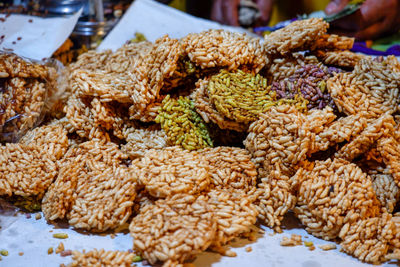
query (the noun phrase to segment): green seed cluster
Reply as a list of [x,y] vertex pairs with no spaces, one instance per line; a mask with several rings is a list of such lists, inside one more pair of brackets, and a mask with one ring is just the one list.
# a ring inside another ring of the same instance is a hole
[[188,150],[194,150],[213,146],[213,143],[210,137],[206,124],[200,116],[195,110],[194,103],[189,98],[180,96],[178,99],[174,99],[167,95],[163,101],[162,106],[159,110],[159,114],[156,118],[156,122],[161,124],[162,129],[164,130],[170,143],[175,145],[179,145]]
[[275,92],[271,92],[267,84],[267,80],[258,74],[256,75],[246,73],[240,70],[233,72],[229,72],[226,70],[221,70],[219,73],[211,77],[208,87],[208,93],[211,101],[218,112],[227,118],[238,122],[249,123],[258,119],[258,114],[264,112],[278,103],[275,100]]

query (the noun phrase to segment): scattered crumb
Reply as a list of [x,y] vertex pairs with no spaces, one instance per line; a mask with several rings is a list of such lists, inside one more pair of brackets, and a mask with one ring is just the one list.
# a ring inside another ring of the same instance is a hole
[[283,237],[281,242],[280,243],[281,246],[298,246],[302,244],[302,236],[300,235],[292,234],[290,238],[286,237]]
[[19,42],[22,38],[23,37],[18,37],[17,39]]
[[114,234],[112,234],[110,235],[111,239],[113,239],[117,236]]
[[16,43],[16,41],[13,41],[12,44],[15,45]]
[[25,254],[23,252],[19,252],[18,254],[19,256],[23,256]]
[[34,21],[31,19],[29,19],[28,22],[31,23]]
[[312,241],[311,241],[304,241],[304,245],[307,247],[315,246],[314,245]]
[[321,245],[318,247],[325,251],[330,250],[336,249],[337,248],[335,244],[323,244],[325,245]]
[[0,256],[0,262],[2,260],[2,256]]
[[3,256],[8,256],[9,254],[9,252],[7,250],[3,249],[1,251],[0,249],[0,254]]
[[267,235],[271,236],[274,236],[275,234],[275,232],[270,233]]
[[72,251],[70,250],[63,250],[65,251],[61,251],[60,256],[64,257],[69,256],[73,255],[72,254]]
[[54,250],[53,247],[52,247],[48,248],[48,249],[47,253],[50,254],[52,254]]
[[224,255],[230,257],[236,257],[237,255],[237,253],[229,249],[227,250],[226,250]]
[[311,251],[315,250],[315,246],[313,245],[309,247],[310,252]]
[[35,218],[37,220],[41,219],[42,217],[40,213],[36,213]]
[[28,219],[32,218],[31,217],[31,215],[32,214],[29,213],[25,214],[25,217]]
[[61,263],[63,264],[60,264],[60,267],[66,267],[65,264]]
[[246,247],[245,251],[246,249],[246,252],[251,252],[252,251],[252,247],[248,246],[250,247]]
[[259,234],[264,234],[265,232],[263,229],[259,228],[258,231]]
[[62,241],[56,249],[55,253],[57,254],[63,251],[64,251],[64,243],[63,245]]
[[48,231],[51,232],[53,232],[53,230]]
[[68,234],[64,233],[56,233],[52,235],[54,236],[52,237],[60,239],[64,239],[68,238]]

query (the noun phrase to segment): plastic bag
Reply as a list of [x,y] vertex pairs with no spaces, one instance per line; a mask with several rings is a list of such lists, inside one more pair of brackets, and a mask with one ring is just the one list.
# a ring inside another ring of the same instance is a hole
[[54,101],[54,93],[57,89],[57,74],[59,71],[60,65],[50,61],[43,64],[36,63],[29,60],[10,53],[0,53],[0,142],[16,142],[29,130],[40,124],[49,105],[49,100]]

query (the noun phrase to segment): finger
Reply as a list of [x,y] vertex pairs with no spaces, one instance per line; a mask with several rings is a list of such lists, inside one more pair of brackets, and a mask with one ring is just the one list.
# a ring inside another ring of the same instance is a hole
[[381,21],[384,17],[396,15],[397,5],[397,0],[366,0],[362,5],[360,8],[360,11],[363,18],[367,23],[368,26],[373,24],[376,22]]
[[378,22],[360,31],[355,34],[356,39],[364,40],[377,38],[384,34],[391,32],[395,32],[397,30],[395,26],[394,28],[393,22],[394,24],[394,18],[392,17],[386,17],[385,19],[380,22]]
[[348,4],[349,0],[332,0],[326,7],[325,9],[325,13],[329,15],[334,14],[339,12]]
[[224,0],[214,0],[213,3],[211,11],[211,19],[218,22],[223,23],[222,8],[222,1]]
[[238,17],[238,9],[240,1],[241,0],[224,0],[226,1],[222,1],[222,7],[223,5],[222,12],[224,23],[230,25],[235,26],[239,26]]
[[365,23],[362,16],[360,11],[359,10],[354,13],[350,15],[341,18],[333,21],[330,24],[330,29],[333,30],[341,29],[347,31],[357,31],[365,27],[363,27]]
[[260,11],[260,19],[262,23],[267,24],[270,18],[272,10],[273,5],[275,1],[273,0],[258,0],[257,3],[257,5]]
[[397,12],[398,5],[396,0],[378,0],[368,0],[361,6],[360,10],[363,18],[366,23],[364,28],[356,34],[356,38],[361,39],[366,39],[375,38],[385,33],[392,31],[394,32],[397,28],[395,24],[396,24],[396,20]]

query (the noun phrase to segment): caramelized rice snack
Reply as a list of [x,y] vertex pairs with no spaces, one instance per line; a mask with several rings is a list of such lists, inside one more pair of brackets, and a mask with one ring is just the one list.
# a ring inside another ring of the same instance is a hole
[[258,38],[250,37],[248,35],[239,33],[234,33],[222,30],[210,30],[203,32],[189,34],[181,40],[184,51],[189,57],[190,60],[202,69],[219,67],[220,68],[226,68],[229,70],[234,70],[240,68],[246,68],[255,73],[259,72],[268,62],[267,58],[265,57],[263,48]]
[[67,218],[70,225],[88,230],[99,232],[115,228],[126,223],[132,212],[133,201],[136,195],[137,185],[136,176],[126,167],[122,164],[122,160],[126,159],[126,155],[121,152],[115,144],[94,141],[90,141],[81,144],[77,147],[71,147],[59,165],[60,169],[57,179],[51,186],[44,197],[42,204],[43,211],[47,220],[51,221],[59,219]]
[[326,32],[329,26],[330,25],[321,18],[312,18],[310,19],[302,20],[298,20],[293,22],[287,26],[279,30],[273,32],[265,36],[264,41],[264,47],[267,53],[272,54],[276,54],[278,53],[282,55],[297,51],[302,51],[307,50],[314,45],[315,40],[321,38]]
[[302,168],[297,171],[296,175],[292,177],[292,185],[297,191],[297,203],[294,209],[295,214],[306,227],[307,231],[315,236],[320,237],[326,240],[331,240],[337,238],[343,226],[347,223],[351,224],[363,219],[372,218],[379,215],[382,210],[380,202],[377,199],[372,184],[371,178],[358,167],[354,164],[338,159],[323,161],[316,161],[314,167],[310,170]]
[[25,197],[32,196],[36,196],[40,199],[49,187],[58,173],[57,160],[63,156],[68,146],[68,140],[66,132],[60,126],[42,126],[31,131],[23,138],[19,144],[13,144],[9,143],[4,145],[0,145],[0,195],[16,195]]
[[159,198],[163,198],[180,193],[185,193],[194,195],[199,193],[207,188],[210,182],[209,170],[209,166],[203,156],[195,151],[191,152],[183,150],[179,147],[168,147],[161,150],[149,150],[142,158],[134,160],[129,168],[135,173],[139,181],[152,196]]

